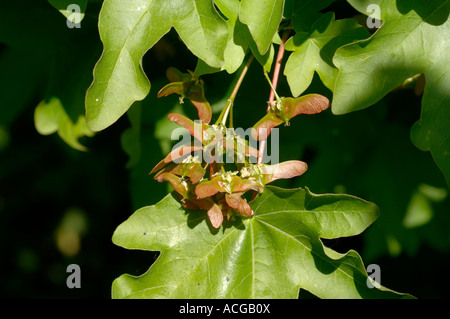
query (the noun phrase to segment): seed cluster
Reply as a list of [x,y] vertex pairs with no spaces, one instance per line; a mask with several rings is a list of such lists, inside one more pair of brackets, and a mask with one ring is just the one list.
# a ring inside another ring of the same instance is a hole
[[[169,182],[177,193],[182,204],[186,209],[206,210],[209,221],[214,228],[218,228],[222,225],[225,215],[228,220],[235,216],[250,217],[255,214],[244,196],[249,191],[262,193],[266,184],[278,179],[289,178],[301,175],[307,170],[307,164],[301,161],[288,161],[274,165],[262,164],[257,164],[250,159],[259,157],[258,150],[250,146],[246,140],[235,134],[233,129],[227,128],[221,123],[210,125],[212,114],[210,105],[204,96],[203,87],[203,82],[191,72],[184,74],[174,68],[169,68],[167,75],[171,82],[160,90],[159,97],[174,93],[179,94],[181,99],[188,98],[198,110],[199,121],[194,121],[180,114],[172,113],[168,116],[169,120],[186,128],[194,139],[192,143],[182,145],[174,149],[159,163],[154,167],[150,174],[156,173],[154,178],[160,182]],[[254,127],[252,134],[256,140],[263,140],[269,135],[272,128],[288,121],[298,114],[311,114],[320,112],[328,107],[328,99],[320,95],[313,94],[296,99],[290,98],[283,98],[272,105],[269,111]],[[227,154],[227,163],[222,162],[222,154]]]

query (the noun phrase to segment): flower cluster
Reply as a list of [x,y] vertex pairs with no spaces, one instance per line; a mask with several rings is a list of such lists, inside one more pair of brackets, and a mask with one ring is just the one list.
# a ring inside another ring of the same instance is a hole
[[[168,116],[169,120],[184,127],[194,138],[194,142],[176,147],[160,162],[153,169],[150,174],[156,173],[154,178],[160,182],[169,182],[177,193],[184,208],[191,209],[198,209],[206,211],[209,220],[214,228],[221,227],[225,216],[228,220],[235,215],[249,218],[255,214],[244,196],[249,191],[262,193],[266,184],[276,180],[290,178],[302,175],[307,169],[307,164],[301,161],[288,161],[273,165],[263,164],[257,164],[250,159],[259,157],[258,151],[248,144],[246,140],[233,133],[233,129],[225,128],[223,124],[213,125],[209,124],[212,115],[211,108],[204,96],[203,87],[203,82],[192,73],[185,74],[171,67],[166,74],[172,82],[160,90],[157,96],[164,96],[175,93],[190,100],[197,109],[200,121],[194,121],[180,114],[172,113]],[[328,107],[328,100],[321,95],[314,94],[297,99],[289,98],[283,99],[273,106],[267,114],[252,128],[252,135],[257,141],[267,138],[272,128],[284,122],[288,121],[297,114],[307,114],[318,113]],[[229,162],[225,163],[221,160],[223,154],[227,154],[227,159],[231,159],[233,167],[230,171]]]

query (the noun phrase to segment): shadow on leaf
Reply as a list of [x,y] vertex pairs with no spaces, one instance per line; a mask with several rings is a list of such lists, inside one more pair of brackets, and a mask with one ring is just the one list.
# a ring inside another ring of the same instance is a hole
[[[221,228],[214,228],[207,217],[206,211],[200,210],[192,210],[181,207],[184,211],[187,217],[187,224],[190,229],[194,229],[196,227],[201,223],[205,221],[208,225],[209,231],[210,229],[211,234],[215,235],[220,231],[225,232],[227,228],[231,228],[234,227],[240,230],[245,230],[245,226],[242,221],[242,217],[234,216],[229,220],[225,217]],[[175,200],[179,201],[175,193],[170,194]]]
[[404,0],[397,0],[397,8],[401,14],[406,14],[412,10],[413,10],[426,22],[432,25],[437,26],[444,24],[447,20],[449,15],[450,9],[450,3],[445,0],[416,1]]

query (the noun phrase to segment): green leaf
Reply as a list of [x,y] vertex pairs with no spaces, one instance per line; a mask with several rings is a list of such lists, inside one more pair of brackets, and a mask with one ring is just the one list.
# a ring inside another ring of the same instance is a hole
[[378,217],[378,208],[373,204],[348,195],[316,195],[303,188],[290,190],[267,186],[265,190],[251,205],[255,213],[253,218],[229,222],[224,228],[212,232],[205,220],[207,214],[202,211],[185,211],[171,193],[157,204],[140,209],[117,228],[113,236],[113,243],[129,249],[161,251],[161,255],[146,273],[137,277],[124,274],[113,282],[112,295],[116,298],[298,298],[299,289],[306,289],[321,298],[396,298],[405,296],[382,287],[370,289],[366,283],[368,277],[360,257],[355,251],[340,254],[324,246],[319,238],[334,238],[359,234]]
[[284,7],[284,0],[241,0],[239,17],[241,22],[247,25],[253,38],[256,43],[259,52],[262,56],[267,52],[277,31],[282,18]]
[[214,2],[225,16],[226,15],[228,28],[228,40],[224,52],[224,63],[222,68],[232,75],[242,64],[250,44],[253,40],[247,26],[240,22],[239,17],[240,0],[219,0]]
[[93,132],[88,129],[86,125],[85,118],[82,116],[79,117],[76,123],[73,123],[65,110],[59,99],[53,96],[49,101],[43,101],[36,107],[34,116],[35,126],[38,132],[43,135],[49,135],[58,132],[58,135],[69,145],[75,149],[82,151],[86,151],[86,149],[83,145],[79,143],[78,138],[85,136],[93,136]]
[[256,59],[263,67],[266,72],[270,72],[271,68],[275,55],[275,50],[273,44],[269,45],[269,50],[263,55],[261,55],[257,49],[255,44],[253,42],[250,46],[252,54],[254,55]]
[[[92,136],[92,132],[87,129],[84,117],[84,101],[87,88],[92,80],[92,70],[96,61],[96,56],[100,48],[96,34],[96,26],[90,18],[84,22],[82,28],[76,30],[68,28],[60,14],[46,1],[16,1],[13,5],[2,6],[0,24],[10,25],[7,31],[0,31],[0,41],[5,42],[7,46],[0,55],[0,67],[1,71],[0,80],[0,124],[4,124],[8,127],[20,114],[27,107],[36,103],[30,102],[34,98],[44,100],[36,110],[37,121],[36,128],[44,134],[51,134],[55,131],[74,148],[80,150],[86,150],[77,140],[82,136]],[[90,12],[91,17],[95,16],[95,12]],[[6,30],[2,25],[0,30]]]
[[144,99],[150,89],[150,83],[142,68],[142,57],[160,38],[170,30],[173,25],[181,39],[192,52],[212,67],[221,67],[223,63],[223,52],[227,39],[227,25],[216,12],[211,1],[188,0],[178,1],[175,8],[166,1],[158,0],[135,0],[126,2],[118,0],[108,0],[103,3],[99,18],[99,28],[100,36],[104,46],[103,54],[94,70],[94,80],[86,95],[86,115],[88,126],[94,131],[100,131],[111,125],[126,112],[133,102]]
[[374,104],[407,79],[421,73],[425,74],[426,85],[422,103],[421,119],[415,124],[411,132],[412,141],[421,149],[429,151],[449,182],[450,178],[450,110],[448,106],[450,102],[450,41],[450,23],[448,18],[450,9],[450,0],[435,0],[426,2],[418,0],[376,0],[349,0],[347,1],[363,14],[369,4],[379,5],[383,25],[372,37],[338,49],[333,61],[339,70],[333,97],[332,110],[335,114],[342,114],[362,109]]
[[[440,74],[431,75],[427,80],[427,86],[422,101],[422,111],[420,120],[415,123],[411,130],[411,138],[413,143],[420,149],[424,151],[430,151],[435,161],[445,175],[448,185],[450,185],[450,110],[450,73],[448,69],[440,72],[435,72]],[[449,58],[445,65],[443,66],[448,66],[450,62]]]
[[332,59],[335,52],[339,47],[359,39],[367,38],[370,34],[353,19],[347,19],[335,20],[334,13],[330,12],[324,15],[313,24],[311,33],[299,32],[288,40],[285,46],[287,50],[295,51],[289,57],[285,67],[284,73],[287,77],[288,82],[293,96],[298,96],[306,90],[312,81],[315,72],[317,72],[325,86],[331,90],[333,90],[338,71],[333,64]]
[[[228,29],[228,40],[224,52],[224,61],[223,66],[219,69],[210,67],[200,59],[198,63],[195,72],[198,76],[205,74],[214,73],[225,69],[230,74],[236,72],[242,64],[249,50],[250,50],[257,60],[267,72],[270,72],[271,66],[273,62],[275,51],[272,44],[264,55],[259,53],[257,45],[253,39],[248,27],[239,20],[240,0],[219,0],[214,2],[225,16],[226,16]],[[274,38],[270,41],[275,43],[278,34],[276,32]]]
[[322,13],[319,12],[327,7],[336,0],[304,0],[300,1],[296,0],[286,0],[285,8],[284,13],[285,17],[291,18],[293,28],[298,32],[304,31],[308,32],[311,31],[311,27],[317,19],[321,17]]
[[[81,22],[85,16],[85,12],[87,5],[87,0],[48,0],[48,2],[60,12],[64,16],[72,22],[77,23]],[[79,17],[75,17],[76,14],[80,16]],[[74,5],[77,6],[79,7],[74,7]]]

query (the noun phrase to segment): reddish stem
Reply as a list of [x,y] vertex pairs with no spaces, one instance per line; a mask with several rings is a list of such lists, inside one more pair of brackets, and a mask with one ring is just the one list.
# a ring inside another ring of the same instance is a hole
[[[283,59],[284,53],[285,52],[284,45],[287,40],[289,36],[290,30],[287,30],[283,36],[281,43],[279,47],[273,74],[272,79],[272,84],[274,89],[276,89],[281,68],[281,64]],[[265,151],[266,140],[264,140],[259,143],[260,148],[259,149],[259,155],[257,160],[257,164],[261,164],[263,159],[263,155]],[[275,97],[274,90],[270,89],[269,101],[266,112],[268,112],[270,108],[270,102],[273,102]]]

